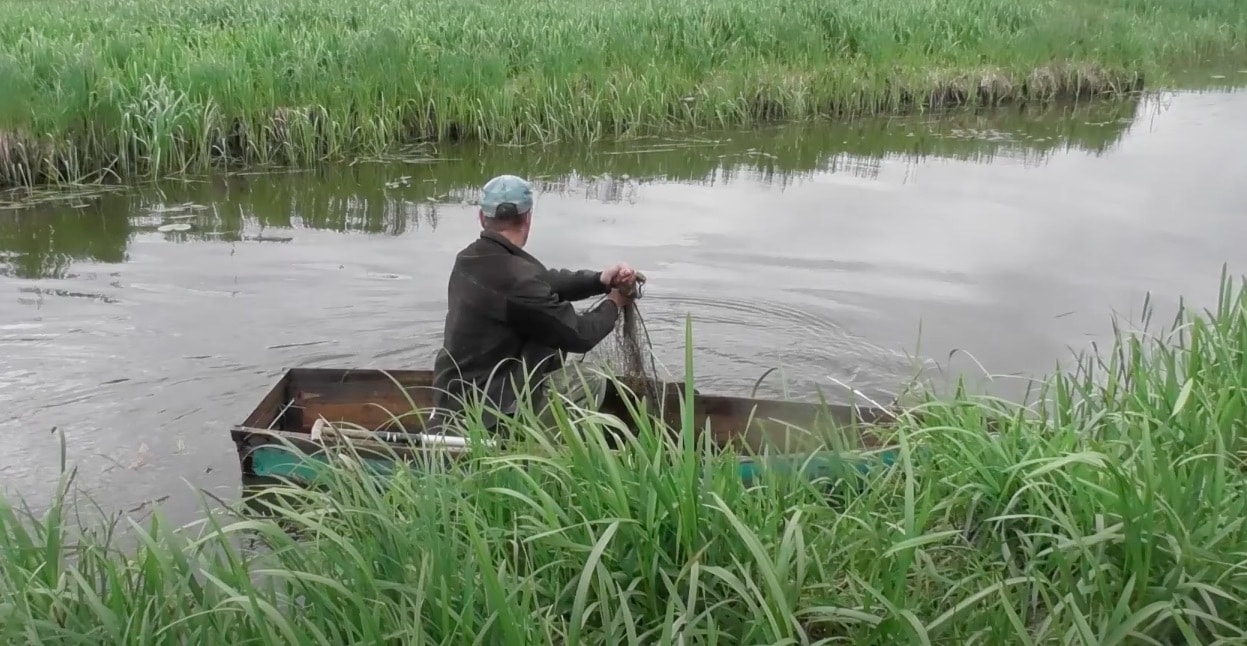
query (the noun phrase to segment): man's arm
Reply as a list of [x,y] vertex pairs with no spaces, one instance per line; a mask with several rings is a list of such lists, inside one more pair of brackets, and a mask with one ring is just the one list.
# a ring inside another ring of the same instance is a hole
[[547,269],[543,277],[552,291],[556,293],[560,299],[567,301],[577,301],[594,296],[606,294],[610,288],[602,283],[600,271],[584,270],[574,271],[563,269]]
[[609,298],[582,314],[578,313],[563,292],[556,294],[554,286],[536,277],[521,280],[507,297],[507,320],[525,335],[547,345],[567,352],[583,354],[589,351],[613,331],[618,315],[618,306]]

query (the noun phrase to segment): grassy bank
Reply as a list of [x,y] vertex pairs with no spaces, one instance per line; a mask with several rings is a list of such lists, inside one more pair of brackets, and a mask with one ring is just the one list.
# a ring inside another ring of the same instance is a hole
[[564,0],[459,3],[314,0],[192,0],[176,3],[136,0],[26,2],[3,0],[0,11],[0,185],[203,170],[220,161],[296,163],[379,152],[398,142],[419,138],[519,141],[578,140],[670,127],[740,126],[777,118],[885,112],[915,106],[1116,93],[1158,83],[1193,61],[1243,55],[1247,38],[1247,6],[1233,0],[1039,0],[844,1],[832,3],[786,0],[762,4],[733,0],[609,0],[599,3]]
[[[157,523],[140,529],[138,550],[114,550],[103,533],[77,537],[60,507],[36,520],[0,507],[0,635],[6,643],[49,641],[61,643],[613,643],[976,643],[1149,644],[1206,643],[1247,638],[1247,483],[1242,475],[1247,398],[1247,285],[1226,282],[1222,300],[1211,313],[1186,312],[1171,328],[1151,333],[1120,333],[1116,346],[1049,380],[1026,407],[977,397],[923,402],[901,418],[892,439],[902,450],[894,468],[869,472],[859,487],[838,486],[777,474],[749,488],[741,484],[732,456],[714,455],[649,431],[617,455],[568,431],[574,426],[594,438],[595,418],[572,411],[559,428],[564,447],[481,455],[457,469],[439,472],[400,471],[385,483],[361,479],[343,466],[321,491],[289,489],[270,508],[278,520],[217,515],[193,532],[175,532]],[[244,552],[244,538],[264,548]]]

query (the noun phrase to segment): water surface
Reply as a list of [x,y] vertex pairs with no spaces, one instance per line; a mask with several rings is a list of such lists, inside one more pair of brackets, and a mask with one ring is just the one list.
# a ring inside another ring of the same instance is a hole
[[[510,171],[540,180],[532,252],[553,266],[598,268],[621,259],[647,271],[651,281],[641,307],[660,362],[680,376],[685,316],[693,321],[700,388],[746,395],[762,372],[777,366],[760,393],[812,397],[816,386],[835,400],[849,397],[836,381],[884,398],[926,362],[938,381],[983,374],[1040,375],[1108,333],[1112,314],[1138,312],[1147,291],[1162,308],[1182,298],[1209,305],[1223,264],[1238,273],[1247,269],[1247,177],[1239,160],[1247,145],[1247,92],[1174,94],[1159,102],[1121,103],[1022,114],[1015,109],[949,118],[917,117],[808,125],[577,148],[442,148],[319,171],[239,174],[140,186],[99,195],[68,195],[37,207],[0,209],[0,431],[8,444],[0,456],[0,483],[38,507],[52,490],[60,454],[52,426],[63,430],[82,487],[114,509],[132,509],[168,495],[170,511],[190,518],[194,487],[231,499],[238,491],[237,457],[227,434],[287,367],[427,368],[440,342],[447,274],[454,253],[477,235],[474,190],[490,176]],[[1017,395],[1022,379],[996,378],[987,388]],[[168,223],[189,223],[189,232],[159,232]]]

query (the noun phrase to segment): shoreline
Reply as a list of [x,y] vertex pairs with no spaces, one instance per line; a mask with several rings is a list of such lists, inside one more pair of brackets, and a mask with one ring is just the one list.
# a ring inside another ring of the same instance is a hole
[[[76,176],[65,174],[69,158],[76,154],[71,148],[57,154],[45,145],[43,170],[33,174],[25,165],[14,165],[33,147],[13,144],[13,138],[0,131],[0,159],[8,163],[0,169],[0,208],[22,208],[21,193],[56,195],[61,190],[132,187],[153,182],[187,180],[236,175],[316,171],[335,166],[352,166],[359,163],[414,163],[409,160],[419,158],[421,163],[442,161],[425,153],[440,146],[464,146],[558,150],[582,146],[588,153],[605,143],[609,148],[636,142],[686,137],[693,141],[707,135],[717,136],[756,132],[761,133],[787,128],[852,127],[865,122],[928,117],[953,123],[969,118],[989,117],[998,114],[1020,119],[1049,119],[1055,112],[1094,109],[1112,112],[1122,106],[1145,107],[1172,93],[1233,92],[1247,90],[1247,69],[1232,73],[1218,66],[1200,74],[1203,84],[1187,79],[1182,85],[1136,89],[1118,93],[1102,93],[1087,97],[1059,95],[1041,100],[1003,99],[990,103],[975,101],[921,106],[911,103],[909,107],[873,113],[864,112],[842,117],[824,113],[812,113],[793,118],[775,118],[744,123],[714,124],[702,127],[677,122],[582,140],[493,141],[477,138],[427,137],[392,141],[378,150],[349,152],[292,162],[279,156],[263,157],[255,154],[221,155],[219,145],[208,159],[157,175],[132,170],[124,173],[115,172],[123,160],[114,157],[107,168]],[[289,142],[267,141],[268,148],[288,146]],[[47,169],[55,164],[63,176],[57,178]],[[1225,80],[1221,83],[1207,83],[1208,78]],[[326,142],[316,137],[317,146],[323,148]],[[306,127],[314,125],[313,120],[304,120]]]
[[[1103,101],[1036,104],[858,117],[844,121],[816,118],[733,128],[676,129],[665,133],[601,140],[588,144],[564,141],[519,145],[488,145],[477,141],[399,146],[381,154],[323,161],[314,167],[303,168],[268,164],[224,164],[167,178],[132,178],[126,182],[98,184],[48,184],[0,189],[0,212],[34,208],[48,201],[70,201],[102,191],[124,190],[172,181],[220,181],[256,175],[312,172],[330,176],[369,166],[411,167],[413,172],[433,168],[439,178],[452,177],[450,189],[456,199],[463,188],[479,182],[479,164],[511,165],[522,160],[536,176],[559,175],[575,168],[579,174],[623,174],[640,179],[672,174],[685,178],[703,177],[725,163],[749,164],[798,177],[822,168],[825,155],[846,155],[874,161],[896,154],[918,158],[932,156],[965,159],[989,158],[1004,151],[1019,151],[1036,160],[1068,147],[1099,154],[1111,149],[1143,113],[1166,109],[1159,99],[1135,96]],[[697,161],[680,151],[712,150],[712,158]],[[972,132],[983,131],[1005,135],[976,139]],[[757,155],[764,148],[771,156]]]
[[[171,133],[168,151],[145,147],[135,134],[107,133],[126,140],[129,151],[106,150],[87,151],[70,136],[58,144],[25,134],[0,131],[0,190],[61,184],[114,183],[184,175],[189,168],[197,172],[246,169],[261,165],[282,168],[307,168],[326,163],[346,163],[361,155],[382,155],[407,145],[472,143],[519,145],[566,143],[592,144],[600,140],[623,140],[677,133],[694,134],[705,129],[747,129],[828,119],[845,120],[951,112],[980,109],[1102,101],[1127,101],[1181,88],[1147,88],[1141,74],[1125,72],[1119,74],[1077,73],[1059,79],[1046,70],[1036,70],[1022,80],[990,73],[971,74],[925,89],[889,89],[884,98],[829,98],[823,108],[791,108],[784,99],[807,90],[801,86],[768,93],[765,87],[715,107],[739,117],[707,124],[695,117],[686,120],[677,113],[697,99],[666,101],[658,111],[666,114],[648,123],[619,122],[609,119],[581,122],[565,136],[547,137],[547,123],[524,124],[498,131],[480,123],[441,122],[433,115],[400,114],[396,119],[403,124],[382,135],[379,145],[334,141],[332,131],[358,130],[359,124],[335,123],[323,105],[299,109],[279,108],[249,123],[236,116],[228,128],[196,123],[205,146],[181,149],[183,137]],[[179,160],[163,165],[149,161],[163,157]]]

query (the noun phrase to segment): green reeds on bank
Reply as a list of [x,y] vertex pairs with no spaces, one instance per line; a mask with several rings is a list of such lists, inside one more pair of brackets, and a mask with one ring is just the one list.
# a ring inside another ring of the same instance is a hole
[[599,438],[604,421],[585,411],[564,410],[552,435],[531,431],[531,413],[522,410],[512,432],[529,439],[521,449],[480,450],[456,465],[435,469],[401,467],[388,477],[365,476],[345,462],[327,470],[321,488],[282,487],[253,503],[267,506],[266,517],[215,511],[196,528],[176,530],[158,523],[121,525],[136,547],[119,548],[111,534],[78,531],[61,504],[34,520],[0,506],[0,638],[4,643],[161,644],[203,643],[810,644],[1108,644],[1241,643],[1247,636],[1247,487],[1243,474],[1247,396],[1247,285],[1225,281],[1220,302],[1209,312],[1185,311],[1167,331],[1119,333],[1111,350],[1082,358],[1077,370],[1048,379],[1025,406],[969,396],[923,400],[902,416],[890,439],[901,450],[893,467],[869,471],[855,488],[773,472],[747,488],[738,476],[736,458],[690,444],[689,427],[672,434],[645,424],[637,441],[611,452]]
[[671,128],[748,125],[770,119],[878,113],[913,107],[1121,93],[1164,82],[1170,73],[1209,59],[1241,57],[1247,46],[1247,6],[1235,0],[1039,0],[838,1],[638,0],[534,0],[457,2],[370,0],[355,3],[332,0],[190,0],[170,4],[148,0],[54,0],[38,3],[4,0],[0,13],[0,185],[200,172],[222,161],[297,164],[380,152],[403,140],[476,138],[494,142],[581,140]]

